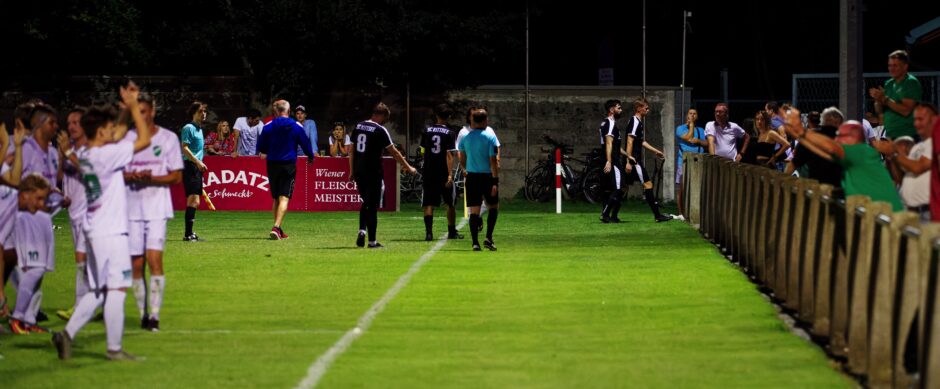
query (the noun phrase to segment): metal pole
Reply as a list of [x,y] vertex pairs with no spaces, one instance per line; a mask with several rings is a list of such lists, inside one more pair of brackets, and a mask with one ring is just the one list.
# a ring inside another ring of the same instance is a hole
[[680,113],[684,120],[686,111],[685,106],[686,99],[685,90],[686,62],[686,44],[687,22],[687,18],[691,12],[683,11],[683,27],[682,50],[682,61],[681,90]]
[[840,105],[847,119],[862,120],[862,106],[864,102],[864,79],[862,65],[863,38],[862,27],[862,0],[840,0]]
[[642,94],[643,98],[646,98],[647,92],[646,75],[647,77],[646,64],[646,0],[643,0],[642,7],[642,47],[643,45],[642,54]]
[[410,150],[410,130],[411,128],[410,123],[411,115],[410,92],[410,79],[406,81],[406,113],[405,124],[406,140],[406,144],[404,154],[406,158],[409,156]]
[[530,96],[529,73],[529,2],[526,0],[526,12],[525,16],[526,20],[525,35],[525,121],[524,119],[525,126],[524,130],[525,144],[525,161],[524,166],[525,170],[524,174],[528,174],[529,170],[529,104]]

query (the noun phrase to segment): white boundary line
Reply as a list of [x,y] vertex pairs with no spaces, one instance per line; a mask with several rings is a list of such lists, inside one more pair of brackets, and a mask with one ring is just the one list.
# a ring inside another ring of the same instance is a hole
[[[336,359],[349,348],[353,342],[361,336],[368,329],[375,318],[396,295],[409,283],[411,278],[420,270],[422,266],[430,260],[447,242],[447,237],[445,234],[431,249],[414,262],[406,273],[400,277],[396,283],[358,319],[357,326],[348,331],[324,353],[320,355],[308,369],[307,375],[294,387],[300,389],[310,389],[316,386]],[[464,218],[456,228],[461,229],[468,221]]]
[[[292,335],[315,334],[340,334],[345,331],[338,329],[303,329],[265,330],[245,330],[223,329],[207,329],[203,330],[197,329],[190,329],[168,330],[164,329],[155,334],[176,335],[237,335],[241,334],[260,335]],[[125,331],[125,336],[131,336],[141,334],[150,334],[147,330],[135,331]],[[107,333],[103,330],[82,330],[81,334],[94,334],[98,335]]]

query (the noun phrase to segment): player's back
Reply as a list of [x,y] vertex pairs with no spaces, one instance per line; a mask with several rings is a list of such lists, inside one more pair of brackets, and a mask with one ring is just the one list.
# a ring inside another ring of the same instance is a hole
[[637,116],[633,116],[628,120],[627,127],[627,135],[633,138],[632,151],[631,157],[639,161],[642,157],[643,143],[645,139],[645,131],[643,121]]
[[424,148],[424,157],[423,174],[425,177],[438,176],[442,175],[446,178],[448,173],[447,164],[447,154],[455,148],[454,131],[449,128],[445,125],[434,125],[427,128],[422,136],[421,146]]
[[496,143],[495,136],[481,129],[473,129],[463,138],[459,147],[461,152],[466,155],[466,170],[470,173],[490,173],[489,157],[496,157]]
[[371,120],[367,120],[357,124],[353,131],[352,142],[353,142],[354,164],[355,173],[357,177],[382,175],[382,166],[381,162],[384,150],[393,143],[391,137],[387,129],[383,126]]

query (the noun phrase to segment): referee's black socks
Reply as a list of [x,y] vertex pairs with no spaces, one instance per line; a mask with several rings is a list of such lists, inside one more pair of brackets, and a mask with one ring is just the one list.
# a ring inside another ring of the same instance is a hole
[[[473,245],[479,245],[479,241],[478,238],[479,232],[482,228],[482,219],[480,215],[476,214],[470,214],[470,218],[469,222]],[[492,212],[492,210],[489,211]]]
[[193,227],[196,210],[196,208],[192,207],[187,207],[185,213],[185,236],[188,237],[193,234]]
[[494,230],[498,215],[498,209],[488,209],[487,225],[486,238],[491,241],[493,240],[492,235],[493,237],[493,230]]
[[424,215],[424,222],[426,229],[426,234],[432,234],[433,218],[433,216]]

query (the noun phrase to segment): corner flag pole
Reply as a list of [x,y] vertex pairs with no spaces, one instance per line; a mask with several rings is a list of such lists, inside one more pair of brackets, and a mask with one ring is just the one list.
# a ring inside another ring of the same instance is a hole
[[463,191],[463,196],[464,214],[464,218],[468,218],[469,217],[467,205],[467,197],[466,180],[464,180]]
[[561,151],[560,147],[555,149],[556,171],[556,183],[555,187],[556,195],[556,214],[562,214],[562,193],[561,195],[562,182]]
[[202,195],[206,202],[210,210],[215,211],[216,209],[214,205],[209,197],[205,191],[204,189],[202,192]]

